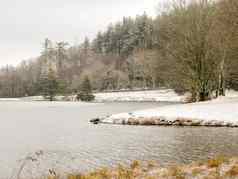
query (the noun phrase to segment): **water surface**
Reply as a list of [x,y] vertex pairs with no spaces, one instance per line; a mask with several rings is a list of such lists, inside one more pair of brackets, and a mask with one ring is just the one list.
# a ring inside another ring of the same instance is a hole
[[[81,105],[81,103],[58,103],[36,102],[0,102],[0,115],[1,119],[0,132],[0,178],[7,178],[18,173],[20,166],[24,166],[23,172],[32,175],[42,172],[50,168],[57,170],[76,171],[85,171],[106,166],[113,166],[119,163],[127,164],[134,160],[140,160],[145,161],[154,160],[163,165],[175,163],[188,163],[193,161],[206,159],[218,155],[238,155],[238,128],[222,128],[188,127],[129,126],[113,125],[94,125],[87,122],[92,118],[108,115],[120,112],[127,112],[135,110],[167,105],[172,105],[167,103],[118,103],[96,104]],[[40,155],[36,161],[26,156],[35,156],[35,152]]]

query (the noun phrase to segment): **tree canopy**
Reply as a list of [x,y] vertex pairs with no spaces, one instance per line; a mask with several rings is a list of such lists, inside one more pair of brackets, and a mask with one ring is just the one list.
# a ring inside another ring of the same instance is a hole
[[53,42],[47,38],[43,45],[44,48],[40,56],[36,59],[24,61],[16,67],[9,66],[3,67],[0,71],[0,97],[14,97],[30,95],[37,95],[41,93],[39,83],[49,69],[49,66],[53,70],[62,88],[61,93],[70,94],[79,90],[85,76],[88,76],[93,90],[111,90],[139,88],[150,88],[167,87],[172,88],[179,92],[184,92],[189,91],[192,95],[192,101],[208,100],[212,95],[225,95],[225,89],[228,88],[238,89],[238,25],[238,0],[221,0],[217,1],[209,0],[197,0],[187,1],[175,0],[167,10],[159,12],[156,18],[149,17],[146,13],[139,15],[134,18],[130,17],[124,17],[121,21],[114,24],[110,24],[104,32],[99,32],[95,38],[90,40],[86,36],[84,41],[79,46],[71,46],[66,42]]

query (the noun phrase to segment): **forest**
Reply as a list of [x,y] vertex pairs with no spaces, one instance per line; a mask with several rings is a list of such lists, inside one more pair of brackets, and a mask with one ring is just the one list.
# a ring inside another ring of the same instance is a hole
[[116,90],[127,89],[154,89],[162,87],[171,88],[180,93],[191,92],[191,101],[203,101],[208,100],[213,96],[225,95],[227,89],[238,89],[238,0],[221,0],[217,1],[209,0],[194,0],[190,2],[183,0],[176,0],[167,7],[158,9],[157,17],[153,18],[145,13],[134,18],[130,17],[125,17],[119,22],[110,24],[106,30],[98,33],[94,39],[85,38],[84,42],[77,46],[70,46],[66,41],[54,42],[49,39],[45,39],[42,45],[41,53],[38,58],[23,61],[15,67],[8,65],[0,69],[0,97],[18,97],[39,95],[43,95],[47,87],[47,82],[52,81],[51,85],[55,86],[54,92],[63,95],[67,95],[78,93],[82,87],[82,82],[86,77],[90,79],[91,86],[94,91]]

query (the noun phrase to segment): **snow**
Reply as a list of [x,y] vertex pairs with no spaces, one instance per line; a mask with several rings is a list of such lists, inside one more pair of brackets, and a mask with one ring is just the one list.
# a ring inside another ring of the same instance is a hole
[[0,101],[20,101],[20,99],[18,98],[0,98]]
[[178,121],[188,120],[192,121],[191,123],[195,122],[199,122],[199,125],[216,125],[218,124],[222,126],[228,126],[226,125],[234,126],[238,126],[238,92],[233,91],[229,91],[227,97],[222,97],[212,101],[196,103],[186,104],[180,104],[169,106],[160,107],[152,109],[130,112],[132,113],[126,113],[116,114],[106,118],[102,119],[103,123],[127,124],[129,120],[146,120],[150,121],[152,119],[156,119],[165,121],[173,123],[173,122]]
[[[18,100],[25,101],[46,101],[46,99],[42,96],[30,96],[26,97],[23,97]],[[73,96],[66,96],[68,97],[64,96],[55,96],[55,100],[58,101],[76,101],[76,96],[74,95],[75,96],[71,95]],[[66,100],[67,99],[69,100]]]
[[21,100],[24,101],[44,101],[44,97],[42,96],[30,96],[28,97],[22,97]]
[[153,90],[141,91],[137,91],[123,92],[125,91],[119,92],[114,92],[102,93],[98,93],[94,94],[95,96],[95,101],[100,102],[115,102],[113,101],[122,102],[140,102],[144,101],[153,102],[179,102],[184,101],[185,97],[184,96],[180,96],[173,91],[175,90],[169,89],[162,89],[158,90]]
[[[176,94],[174,90],[170,89],[162,89],[158,90],[154,90],[134,91],[129,91],[111,92],[95,93],[95,102],[181,102],[185,101],[185,96],[180,96]],[[45,99],[41,96],[31,96],[27,97],[23,97],[16,100],[27,101],[44,101]],[[65,101],[66,99],[69,101],[77,101],[76,99],[76,95],[71,95],[73,96],[66,96],[68,97],[62,96],[56,96],[56,100],[59,101]]]

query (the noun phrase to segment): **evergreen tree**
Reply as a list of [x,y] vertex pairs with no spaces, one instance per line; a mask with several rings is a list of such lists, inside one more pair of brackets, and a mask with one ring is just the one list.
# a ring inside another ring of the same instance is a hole
[[88,76],[86,76],[83,81],[80,88],[80,92],[77,96],[77,100],[87,101],[91,101],[94,100],[95,96],[92,93],[92,89],[90,80],[89,80]]
[[51,100],[49,101],[53,101],[55,96],[57,93],[59,89],[59,84],[56,77],[54,70],[50,67],[48,73],[49,74],[46,74],[42,75],[41,79],[40,80],[40,85],[39,83],[40,90],[42,94],[44,97],[45,98]]
[[56,60],[58,75],[61,80],[62,80],[63,76],[63,63],[67,57],[67,53],[66,46],[68,46],[68,43],[63,41],[61,42],[57,42],[56,44],[56,48],[55,48],[57,56],[56,54]]
[[103,36],[101,32],[98,32],[96,39],[94,39],[93,44],[93,48],[94,52],[99,53],[99,54],[103,53]]

